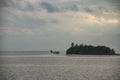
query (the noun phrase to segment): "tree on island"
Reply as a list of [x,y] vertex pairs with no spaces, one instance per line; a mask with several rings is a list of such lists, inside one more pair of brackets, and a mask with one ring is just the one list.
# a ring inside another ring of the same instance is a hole
[[71,47],[69,49],[68,48],[66,52],[69,56],[69,54],[75,54],[88,55],[115,55],[115,53],[114,49],[110,49],[109,47],[103,46],[97,46],[87,45],[79,44],[81,45],[76,44],[76,45],[73,43],[71,43]]

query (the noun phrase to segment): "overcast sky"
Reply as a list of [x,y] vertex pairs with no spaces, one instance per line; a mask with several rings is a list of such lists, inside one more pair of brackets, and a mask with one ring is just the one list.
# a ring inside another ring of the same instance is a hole
[[77,43],[79,44],[83,43],[84,44],[88,44],[97,46],[98,45],[104,45],[114,49],[120,51],[120,7],[120,0],[0,0],[0,50],[22,51],[24,50],[28,51],[29,50],[39,50],[41,51],[53,49],[54,50],[65,50],[70,47],[71,42]]

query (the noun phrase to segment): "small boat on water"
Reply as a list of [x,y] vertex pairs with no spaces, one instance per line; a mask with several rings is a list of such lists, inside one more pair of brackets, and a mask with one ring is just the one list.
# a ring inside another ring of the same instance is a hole
[[61,52],[57,51],[54,51],[50,50],[51,53],[55,54],[59,54]]

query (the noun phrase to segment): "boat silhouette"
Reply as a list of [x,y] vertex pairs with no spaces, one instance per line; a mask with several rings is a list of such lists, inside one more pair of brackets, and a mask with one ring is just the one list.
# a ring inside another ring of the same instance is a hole
[[51,53],[55,54],[59,54],[61,52],[57,51],[54,51],[50,50]]

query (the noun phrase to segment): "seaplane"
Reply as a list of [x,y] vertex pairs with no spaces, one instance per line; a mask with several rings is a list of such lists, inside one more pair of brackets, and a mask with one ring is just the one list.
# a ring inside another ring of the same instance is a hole
[[54,51],[50,50],[51,53],[55,54],[59,54],[61,52],[57,51]]

